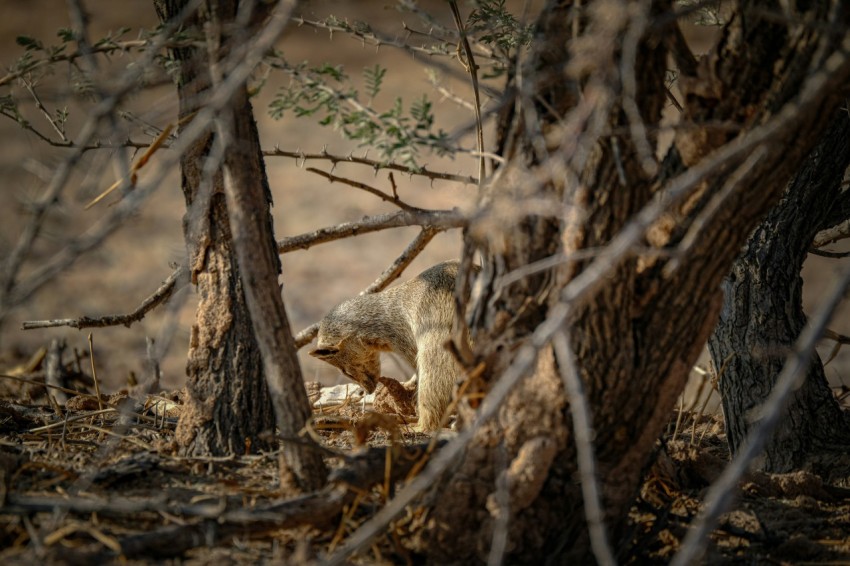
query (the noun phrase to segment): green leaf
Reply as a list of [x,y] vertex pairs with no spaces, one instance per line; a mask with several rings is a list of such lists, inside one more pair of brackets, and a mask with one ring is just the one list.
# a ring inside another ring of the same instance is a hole
[[16,36],[16,43],[21,46],[28,50],[39,50],[43,49],[42,43],[34,38],[29,36]]
[[64,42],[70,42],[75,41],[76,37],[75,32],[68,28],[60,28],[57,32],[57,36]]
[[370,98],[376,97],[380,91],[384,77],[385,77],[387,69],[382,67],[378,64],[371,68],[367,67],[363,72],[365,82],[366,90]]

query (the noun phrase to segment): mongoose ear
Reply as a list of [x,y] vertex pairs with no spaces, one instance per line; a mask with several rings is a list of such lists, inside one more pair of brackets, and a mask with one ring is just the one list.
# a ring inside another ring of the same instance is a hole
[[331,348],[319,348],[312,350],[309,354],[320,359],[332,357],[339,352],[339,348],[329,347]]

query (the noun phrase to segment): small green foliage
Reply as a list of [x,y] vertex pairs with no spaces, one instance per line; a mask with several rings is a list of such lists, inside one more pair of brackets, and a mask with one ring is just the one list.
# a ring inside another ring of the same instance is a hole
[[523,25],[505,8],[505,0],[481,0],[471,13],[468,20],[468,31],[476,36],[478,41],[499,49],[502,54],[507,56],[514,49],[521,45],[529,45],[532,35],[532,25]]
[[383,80],[386,73],[386,68],[382,68],[378,63],[373,67],[364,69],[363,73],[366,90],[370,98],[376,97],[380,91]]
[[43,44],[35,38],[28,36],[16,36],[16,43],[20,46],[24,47],[28,51],[43,50]]
[[68,28],[60,28],[57,32],[57,37],[59,37],[63,43],[71,42],[76,40],[76,35],[74,31]]
[[325,64],[311,68],[304,63],[291,66],[278,56],[271,64],[288,72],[293,80],[289,86],[280,90],[270,104],[269,110],[272,117],[278,119],[290,112],[297,117],[317,117],[320,125],[333,127],[347,139],[357,141],[361,146],[377,150],[383,159],[397,161],[418,169],[416,162],[420,149],[425,148],[442,155],[450,151],[448,135],[441,130],[435,131],[432,104],[425,95],[413,102],[407,111],[402,98],[396,98],[388,109],[380,111],[373,107],[373,100],[380,92],[387,70],[379,65],[363,70],[365,91],[369,98],[368,102],[362,101],[359,92],[351,86],[351,82],[342,67]]

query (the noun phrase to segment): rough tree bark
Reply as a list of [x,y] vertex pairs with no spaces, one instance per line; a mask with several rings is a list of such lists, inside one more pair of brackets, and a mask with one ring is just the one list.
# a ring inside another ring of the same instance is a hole
[[[843,55],[831,60],[824,81],[800,94],[805,80],[823,67],[845,36],[827,34],[826,29],[845,29],[846,12],[830,23],[829,2],[811,2],[798,21],[827,22],[826,26],[793,26],[763,15],[780,9],[773,2],[742,2],[715,50],[698,62],[687,49],[666,1],[653,2],[647,27],[641,27],[641,5],[637,3],[549,1],[539,17],[534,45],[518,76],[523,77],[514,111],[503,126],[508,133],[502,154],[508,162],[490,187],[482,192],[480,205],[491,213],[467,231],[465,258],[480,252],[483,265],[469,319],[475,346],[471,367],[483,361],[482,388],[487,388],[560,300],[563,288],[587,268],[590,262],[570,262],[503,287],[500,277],[547,256],[607,245],[636,212],[663,190],[685,182],[690,169],[717,155],[727,156],[696,181],[687,197],[646,231],[642,245],[660,253],[637,250],[618,263],[592,295],[573,305],[565,327],[593,415],[598,476],[608,525],[620,545],[625,518],[644,469],[690,370],[715,323],[722,301],[720,284],[758,220],[776,200],[840,104],[829,94],[847,79],[850,66]],[[507,563],[586,562],[592,560],[577,473],[569,407],[551,348],[543,348],[531,375],[518,385],[494,419],[481,428],[449,478],[443,480],[431,515],[429,550],[434,561],[460,563],[486,558],[497,526],[507,512]],[[647,127],[649,147],[654,148],[665,91],[663,74],[669,52],[677,63],[686,100],[674,146],[656,170],[649,164],[637,118]],[[564,215],[546,216],[530,208],[543,200],[550,210],[566,207]],[[499,476],[505,481],[506,494],[496,488]],[[625,57],[635,58],[633,75]]]
[[[750,237],[745,249],[723,284],[725,299],[719,322],[708,343],[715,368],[720,371],[719,382],[728,441],[732,454],[736,453],[751,428],[758,423],[757,408],[766,400],[783,365],[787,353],[807,322],[802,307],[802,282],[800,272],[815,234],[824,227],[834,204],[840,202],[840,185],[850,161],[850,120],[845,109],[838,112],[821,140],[789,185],[780,203],[769,212]],[[808,463],[828,465],[847,453],[850,443],[850,425],[828,386],[820,359],[815,356],[804,380],[794,393],[779,426],[767,444],[760,468],[770,472],[785,472],[800,468]]]
[[[188,455],[237,454],[262,445],[259,434],[273,429],[275,422],[269,392],[263,377],[262,357],[255,338],[238,268],[225,200],[221,156],[210,155],[214,145],[214,133],[211,126],[181,157],[182,187],[188,212],[184,218],[184,229],[192,281],[197,287],[199,301],[191,333],[185,406],[178,425],[176,438],[181,452]],[[185,124],[212,94],[211,59],[206,48],[182,47],[171,50],[178,67],[179,118]],[[202,5],[185,20],[184,31],[203,44],[205,22],[233,21],[233,15],[214,2]],[[188,2],[184,0],[154,0],[161,21],[167,21],[179,15]]]
[[246,298],[263,361],[265,377],[274,402],[279,432],[284,437],[281,463],[283,467],[282,482],[293,484],[302,491],[316,490],[323,485],[327,475],[321,453],[300,443],[292,442],[304,427],[311,413],[291,329],[280,292],[278,279],[281,269],[269,206],[272,200],[267,180],[257,129],[247,91],[244,84],[232,99],[227,119],[221,119],[223,134],[227,139],[225,188],[232,232]]

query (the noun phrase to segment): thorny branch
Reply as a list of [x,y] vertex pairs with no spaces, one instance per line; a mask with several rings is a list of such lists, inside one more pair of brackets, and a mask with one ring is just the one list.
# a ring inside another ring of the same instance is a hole
[[346,157],[337,156],[324,151],[320,153],[306,153],[299,151],[287,151],[276,148],[272,150],[264,150],[263,155],[267,157],[275,157],[279,156],[292,158],[303,163],[309,160],[323,160],[330,161],[333,166],[342,163],[355,163],[370,166],[375,170],[386,169],[392,170],[415,176],[423,176],[432,180],[443,180],[475,185],[477,181],[473,177],[434,171],[421,167],[417,169],[407,166],[391,162],[387,163],[362,157],[350,155]]
[[[283,254],[348,237],[396,227],[423,226],[422,232],[401,255],[365,292],[378,292],[394,281],[431,239],[438,233],[448,229],[466,226],[466,219],[460,212],[436,210],[432,211],[419,210],[409,211],[404,210],[393,213],[368,217],[358,221],[339,224],[312,232],[278,240],[278,253]],[[129,325],[142,319],[153,308],[168,301],[175,291],[185,284],[186,268],[182,266],[170,275],[161,286],[136,309],[130,313],[95,317],[84,316],[74,319],[59,319],[28,321],[23,322],[22,329],[26,330],[39,328],[58,327],[84,328]],[[296,343],[299,348],[312,341],[319,326],[313,325],[296,335]]]
[[364,183],[343,177],[338,176],[309,166],[306,170],[326,178],[332,183],[339,182],[364,191],[374,195],[386,202],[392,203],[405,211],[412,212],[419,212],[423,210],[407,204],[396,197],[388,195],[382,191]]
[[278,253],[285,253],[296,250],[304,250],[315,245],[329,242],[348,237],[391,228],[414,226],[432,227],[441,231],[446,229],[462,227],[466,225],[466,217],[457,210],[402,210],[392,213],[366,217],[358,221],[344,223],[320,229],[313,232],[285,238],[278,241]]

